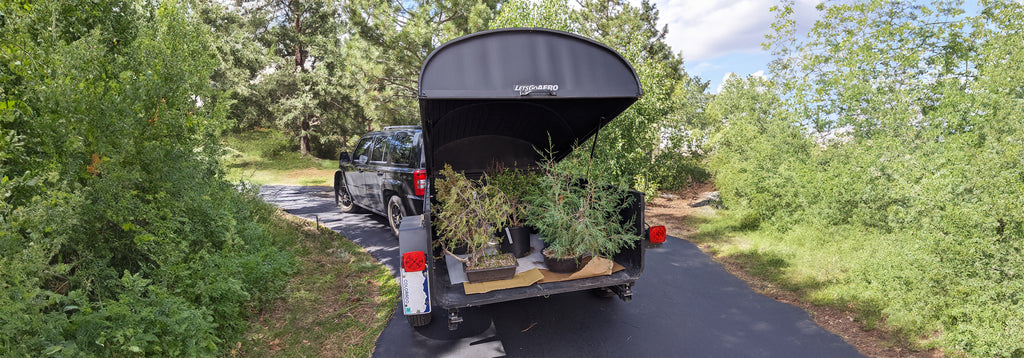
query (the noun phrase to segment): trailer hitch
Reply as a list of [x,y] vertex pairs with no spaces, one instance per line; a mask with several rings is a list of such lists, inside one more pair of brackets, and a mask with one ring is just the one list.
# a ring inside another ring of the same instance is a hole
[[618,285],[608,287],[623,301],[627,302],[631,301],[632,297],[632,289],[631,291],[632,284],[624,284]]
[[463,319],[457,308],[455,309],[450,309],[447,311],[448,315],[448,329],[451,331],[457,330],[460,323],[462,323]]

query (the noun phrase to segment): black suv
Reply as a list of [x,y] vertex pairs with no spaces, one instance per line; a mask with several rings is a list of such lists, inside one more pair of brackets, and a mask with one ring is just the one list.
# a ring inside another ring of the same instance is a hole
[[336,202],[343,212],[355,212],[364,209],[387,217],[392,230],[397,237],[399,223],[405,215],[421,215],[426,181],[425,163],[422,149],[421,130],[419,126],[386,126],[382,131],[369,133],[363,136],[358,142],[351,153],[341,152],[339,160],[339,168],[335,173],[334,186]]

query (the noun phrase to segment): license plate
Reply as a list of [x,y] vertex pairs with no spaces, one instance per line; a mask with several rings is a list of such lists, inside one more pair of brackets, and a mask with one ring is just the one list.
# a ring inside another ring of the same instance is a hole
[[429,313],[431,308],[430,302],[429,285],[429,281],[427,275],[428,270],[417,271],[413,272],[407,272],[403,269],[400,269],[402,300],[405,315],[414,315],[418,314]]

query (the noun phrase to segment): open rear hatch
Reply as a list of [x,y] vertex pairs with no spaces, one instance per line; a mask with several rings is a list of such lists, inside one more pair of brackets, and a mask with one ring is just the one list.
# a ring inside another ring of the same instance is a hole
[[564,32],[532,28],[518,28],[480,32],[451,41],[437,48],[425,61],[419,79],[419,102],[428,170],[434,174],[446,163],[463,172],[480,171],[496,161],[505,166],[527,167],[541,158],[538,150],[551,150],[556,161],[567,156],[575,145],[585,141],[640,98],[642,91],[636,72],[616,51],[592,40]]
[[[616,51],[592,40],[564,32],[532,28],[518,28],[488,31],[465,36],[438,47],[425,61],[419,79],[419,98],[426,165],[431,178],[447,164],[464,173],[479,173],[496,162],[506,167],[532,167],[550,149],[555,160],[560,160],[570,154],[575,145],[584,142],[640,98],[642,89],[635,71]],[[465,307],[600,287],[633,284],[643,271],[643,248],[639,244],[614,256],[614,260],[626,268],[611,275],[570,281],[547,283],[470,295],[463,294],[462,285],[450,283],[443,259],[429,266],[436,272],[432,285],[436,303],[446,308]],[[620,214],[635,219],[638,235],[643,229],[643,195],[635,191],[637,205]]]

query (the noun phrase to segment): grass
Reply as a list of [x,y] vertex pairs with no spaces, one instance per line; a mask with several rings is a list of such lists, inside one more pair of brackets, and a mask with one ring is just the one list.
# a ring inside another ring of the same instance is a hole
[[377,338],[389,321],[398,299],[398,287],[389,271],[359,247],[333,231],[288,215],[280,215],[280,235],[296,237],[294,249],[300,263],[299,271],[289,282],[282,299],[250,321],[250,328],[243,341],[236,343],[229,355],[236,357],[258,357],[275,356],[298,357],[318,356],[337,357],[367,357],[371,355]]
[[738,265],[749,274],[795,293],[806,302],[854,312],[862,330],[879,328],[892,333],[892,344],[922,350],[937,348],[940,354],[951,356],[1003,357],[1024,357],[1024,304],[1019,300],[1022,283],[995,262],[986,265],[996,268],[976,267],[987,256],[999,256],[963,239],[908,232],[879,232],[857,226],[829,226],[806,223],[785,229],[751,226],[741,213],[721,211],[714,214],[699,214],[689,219],[700,231],[690,238],[719,258]]
[[336,160],[316,158],[310,155],[304,157],[299,154],[295,140],[274,130],[256,130],[245,132],[225,135],[223,141],[225,149],[222,161],[227,171],[227,178],[232,181],[243,180],[260,185],[271,184],[302,185],[308,186],[325,185],[332,185],[334,174],[338,164]]

